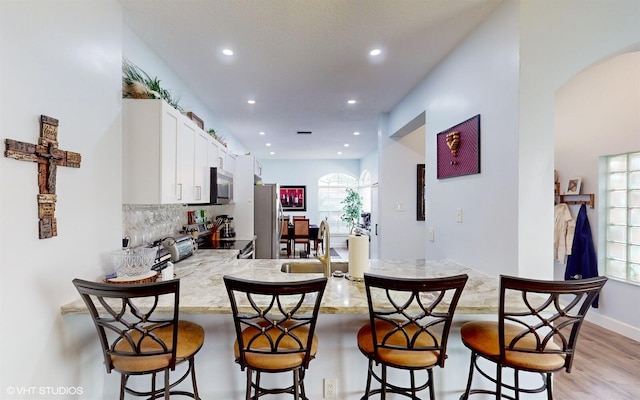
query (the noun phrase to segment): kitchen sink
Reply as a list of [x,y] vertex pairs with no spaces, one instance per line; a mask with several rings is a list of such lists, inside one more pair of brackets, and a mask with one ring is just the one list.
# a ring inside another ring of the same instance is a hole
[[[287,262],[282,264],[281,272],[288,273],[324,273],[324,267],[322,263],[318,262]],[[341,271],[344,273],[348,273],[348,262],[331,262],[331,272]]]

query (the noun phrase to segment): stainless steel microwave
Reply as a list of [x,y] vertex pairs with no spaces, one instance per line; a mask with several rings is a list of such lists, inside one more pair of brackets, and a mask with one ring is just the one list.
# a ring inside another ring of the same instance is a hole
[[233,176],[231,173],[215,167],[210,167],[210,204],[228,204],[233,202]]

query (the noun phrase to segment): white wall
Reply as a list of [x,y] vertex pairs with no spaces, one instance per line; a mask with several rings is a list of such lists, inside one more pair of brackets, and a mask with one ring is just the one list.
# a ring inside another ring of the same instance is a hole
[[318,193],[317,189],[318,179],[323,176],[332,173],[343,173],[351,175],[358,179],[360,175],[359,160],[270,160],[261,160],[263,165],[263,172],[262,181],[265,183],[277,183],[282,186],[285,185],[302,185],[306,186],[307,194],[307,212],[284,212],[288,215],[306,215],[312,224],[316,224],[320,222],[317,211],[318,209]]
[[[2,189],[0,193],[0,258],[2,266],[0,313],[3,323],[0,342],[0,397],[6,398],[10,386],[18,389],[33,387],[65,387],[77,385],[84,366],[80,353],[84,343],[73,340],[60,314],[60,306],[78,297],[71,281],[77,277],[96,279],[108,268],[108,252],[121,246],[121,90],[122,26],[120,5],[114,1],[66,1],[62,6],[59,1],[0,1],[0,49],[2,64],[0,75],[0,131],[3,137],[36,144],[39,133],[39,116],[43,114],[59,119],[59,148],[81,153],[82,163],[80,169],[57,167],[57,237],[39,241],[36,197],[38,193],[36,164],[0,157]],[[91,359],[101,377],[97,385],[100,394],[104,372],[99,359]],[[13,398],[36,398],[33,394],[25,396],[16,394]]]
[[[605,199],[599,197],[599,156],[618,154],[640,150],[640,52],[636,51],[618,56],[588,68],[578,74],[558,90],[555,97],[555,167],[560,175],[560,182],[572,177],[582,177],[582,193],[596,193],[596,209],[586,208],[596,247],[601,233],[598,228],[605,218],[599,215],[598,208],[604,204]],[[640,286],[609,280],[600,296],[599,309],[591,311],[589,317],[599,317],[617,320],[621,324],[620,329],[628,330],[625,325],[636,328],[636,333],[628,335],[640,340],[640,313],[631,305],[640,304]],[[556,279],[564,279],[565,264],[556,263],[555,274]],[[573,216],[577,217],[579,206],[570,206]],[[604,266],[600,265],[600,273],[604,275]],[[605,323],[611,327],[610,320]]]
[[248,150],[217,117],[214,110],[209,110],[198,97],[194,95],[181,78],[156,54],[148,46],[129,26],[123,24],[123,55],[131,62],[140,68],[152,77],[159,77],[162,87],[170,91],[175,98],[179,98],[179,104],[186,112],[191,111],[204,121],[204,130],[215,129],[218,135],[222,136],[227,143],[230,151],[236,154],[245,154]]
[[425,127],[422,126],[400,138],[382,138],[380,149],[380,168],[379,172],[381,181],[379,192],[384,199],[379,202],[380,223],[378,232],[381,237],[378,256],[381,259],[420,259],[425,258],[424,242],[425,238],[425,222],[417,220],[417,164],[425,163]]
[[379,164],[379,151],[375,151],[368,154],[360,160],[360,171],[368,170],[371,174],[371,180],[372,184],[378,182],[378,178],[379,172],[378,168]]
[[597,1],[565,0],[541,0],[537,1],[521,1],[520,20],[520,55],[521,59],[519,109],[519,179],[521,183],[518,197],[519,217],[518,266],[520,275],[552,278],[553,274],[553,233],[554,105],[554,96],[556,91],[577,73],[592,64],[639,42],[640,38],[640,2],[635,0]]
[[[388,134],[396,131],[426,109],[426,227],[433,227],[436,241],[430,243],[426,238],[422,242],[428,259],[448,258],[490,274],[517,273],[517,153],[518,137],[517,114],[518,72],[518,2],[505,2],[466,40],[457,48],[415,89],[390,113]],[[437,180],[436,175],[436,134],[477,114],[481,114],[481,174]],[[385,156],[381,154],[381,182],[380,191],[381,203],[394,201],[386,188],[387,179],[393,178],[386,175]],[[456,223],[456,208],[463,209],[463,223]],[[382,213],[383,228],[394,215]],[[383,230],[382,247],[389,240]]]

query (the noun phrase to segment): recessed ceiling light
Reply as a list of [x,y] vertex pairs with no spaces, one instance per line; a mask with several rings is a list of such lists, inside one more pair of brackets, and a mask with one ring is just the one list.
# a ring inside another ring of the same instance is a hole
[[353,132],[353,135],[357,136],[360,135],[360,132],[356,131],[357,132]]
[[372,56],[376,56],[381,54],[381,50],[379,49],[374,49],[370,51],[370,55]]
[[268,154],[273,155],[276,153],[272,151]]
[[338,155],[342,155],[342,152],[338,151],[337,153]]
[[229,56],[231,56],[235,53],[230,49],[224,49],[222,52],[223,54]]
[[254,104],[257,102],[254,100],[248,100],[248,104]]
[[344,147],[349,147],[349,145],[350,144],[346,143],[345,142]]
[[352,99],[350,100],[348,100],[348,104],[356,104],[356,100]]
[[269,147],[271,146],[271,143],[266,143],[266,146]]
[[265,135],[265,132],[261,131],[260,133],[259,131],[259,135]]

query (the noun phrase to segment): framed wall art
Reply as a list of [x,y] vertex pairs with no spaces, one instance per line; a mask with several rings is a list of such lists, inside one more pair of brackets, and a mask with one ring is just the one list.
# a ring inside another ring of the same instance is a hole
[[417,164],[417,221],[425,221],[426,214],[425,199],[425,164]]
[[440,179],[480,173],[480,116],[479,114],[471,118],[437,134],[437,178]]
[[284,211],[306,211],[306,186],[280,186],[280,200]]
[[567,195],[576,195],[580,194],[581,190],[581,178],[570,178],[565,185],[565,190],[564,194]]

